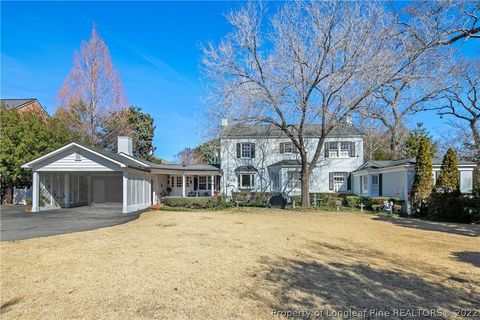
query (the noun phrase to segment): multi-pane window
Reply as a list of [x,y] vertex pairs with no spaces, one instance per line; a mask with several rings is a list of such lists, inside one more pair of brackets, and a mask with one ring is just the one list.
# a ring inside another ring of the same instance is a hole
[[279,173],[272,173],[271,177],[272,179],[272,187],[273,191],[276,191],[280,189],[280,177]]
[[334,158],[338,157],[338,143],[336,142],[330,142],[329,145],[329,156],[330,158]]
[[170,187],[173,187],[171,188],[175,187],[174,183],[175,181],[175,177],[174,176],[170,176]]
[[198,188],[200,190],[207,190],[207,181],[206,176],[201,176],[199,177],[198,178],[198,185],[199,183]]
[[361,177],[361,187],[362,193],[366,193],[368,190],[368,177],[369,176],[365,175]]
[[254,174],[253,174],[247,173],[249,174],[240,174],[239,177],[239,188],[253,188],[254,186]]
[[177,176],[176,179],[176,186],[178,187],[182,187],[183,185],[183,177],[181,176]]
[[348,173],[346,172],[331,172],[329,176],[330,180],[329,183],[330,187],[329,189],[331,190],[338,191],[345,185],[348,175]]
[[300,186],[300,172],[296,171],[289,171],[288,173],[287,171],[288,187],[288,188],[292,189],[299,188]]
[[251,144],[249,143],[242,143],[241,146],[241,157],[244,158],[251,158]]
[[282,142],[284,143],[280,143],[280,153],[285,154],[294,153],[298,153],[298,150],[293,143],[294,142]]
[[372,175],[372,185],[377,185],[379,180],[378,175]]
[[341,142],[340,145],[340,157],[349,157],[350,151],[350,143],[348,142]]

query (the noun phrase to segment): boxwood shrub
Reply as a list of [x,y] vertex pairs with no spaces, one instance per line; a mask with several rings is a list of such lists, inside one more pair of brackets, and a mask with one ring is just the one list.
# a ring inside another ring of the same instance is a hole
[[168,196],[164,198],[164,205],[171,207],[177,207],[193,209],[222,208],[226,206],[226,200],[224,196],[220,195],[219,196],[199,197],[188,197]]
[[267,207],[269,199],[277,193],[274,192],[233,192],[232,194],[232,198],[234,202],[239,201],[243,203],[241,204],[245,206],[258,207]]

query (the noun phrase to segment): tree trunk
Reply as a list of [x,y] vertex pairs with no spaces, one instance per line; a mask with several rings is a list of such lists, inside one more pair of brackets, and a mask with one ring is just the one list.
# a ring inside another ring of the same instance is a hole
[[308,208],[310,207],[309,180],[309,176],[310,176],[308,168],[307,156],[302,154],[301,157],[302,166],[301,173],[301,185],[302,207],[304,208]]
[[302,207],[305,208],[309,208],[310,206],[309,180],[309,174],[307,173],[304,174],[302,171],[301,178],[301,187],[302,203]]
[[470,127],[472,131],[472,134],[474,142],[475,152],[476,150],[477,161],[480,161],[480,134],[479,129],[477,126],[477,120],[474,120],[470,122]]

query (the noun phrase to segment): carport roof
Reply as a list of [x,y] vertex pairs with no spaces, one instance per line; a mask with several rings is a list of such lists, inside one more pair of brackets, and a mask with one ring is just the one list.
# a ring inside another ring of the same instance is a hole
[[22,168],[32,168],[32,165],[38,162],[42,161],[63,151],[75,146],[93,153],[108,159],[122,166],[144,171],[151,171],[151,169],[157,169],[177,171],[220,171],[220,167],[207,164],[194,164],[185,166],[178,164],[158,164],[136,158],[127,154],[121,153],[120,154],[92,147],[76,142],[71,142],[53,151],[35,159],[23,165]]
[[139,160],[134,160],[116,153],[98,149],[93,147],[87,146],[77,142],[71,142],[67,144],[52,151],[25,164],[20,167],[25,168],[31,168],[34,164],[49,158],[63,151],[73,147],[78,147],[100,156],[116,163],[122,167],[127,167],[139,170],[145,171],[149,171],[149,166],[141,161]]

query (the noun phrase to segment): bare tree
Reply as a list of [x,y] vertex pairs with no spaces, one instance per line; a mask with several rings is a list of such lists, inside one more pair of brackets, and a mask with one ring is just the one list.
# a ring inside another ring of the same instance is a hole
[[[319,159],[324,142],[329,133],[353,112],[365,107],[372,94],[382,85],[389,82],[398,72],[399,62],[390,49],[391,39],[400,36],[394,27],[395,17],[378,4],[371,2],[303,2],[285,3],[273,17],[270,24],[263,24],[265,10],[257,5],[250,3],[226,17],[235,29],[217,46],[210,45],[204,48],[203,67],[209,84],[211,113],[216,116],[225,116],[236,122],[256,124],[261,123],[271,124],[284,132],[299,151],[301,162],[301,176],[302,206],[309,207],[309,178]],[[308,152],[305,130],[311,124],[317,125],[318,130],[313,152]]]
[[203,159],[201,154],[195,149],[189,148],[185,148],[176,155],[176,162],[184,166],[187,166],[191,164],[201,164],[203,163]]
[[446,90],[442,97],[444,103],[438,107],[435,106],[426,108],[423,110],[436,110],[441,117],[447,116],[466,123],[470,129],[473,140],[473,146],[476,153],[477,162],[480,158],[480,71],[480,59],[476,59],[466,60],[461,63],[454,77],[455,83],[450,89]]
[[[123,93],[122,84],[118,73],[114,68],[110,56],[108,48],[94,27],[91,32],[91,36],[88,42],[82,42],[80,52],[75,52],[74,59],[74,64],[63,85],[58,94],[60,102],[58,114],[63,117],[80,136],[84,137],[85,142],[90,145],[95,145],[99,144],[99,131],[105,121],[110,121],[109,116],[111,112],[117,110],[122,107],[126,106],[126,100]],[[126,126],[127,119],[122,120],[117,117],[114,119],[117,121],[115,125],[120,132]]]
[[415,2],[407,8],[407,13],[410,15],[408,21],[403,23],[408,26],[417,39],[421,40],[433,46],[449,46],[461,43],[473,38],[480,38],[480,1],[463,1],[443,0],[441,1],[429,1]]

